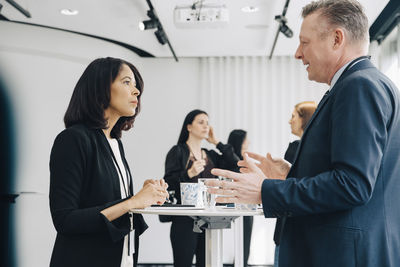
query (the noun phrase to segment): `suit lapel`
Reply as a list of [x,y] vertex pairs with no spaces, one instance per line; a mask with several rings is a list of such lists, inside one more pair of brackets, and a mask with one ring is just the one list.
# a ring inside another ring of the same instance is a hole
[[[310,120],[305,129],[298,148],[295,155],[292,166],[294,166],[296,162],[302,146],[303,141],[307,133],[313,122],[320,112],[321,110],[327,102],[327,101],[337,87],[343,79],[352,73],[359,70],[368,68],[372,68],[374,67],[370,60],[362,60],[346,71],[342,74],[336,83],[331,90],[327,91],[324,96],[321,100],[316,110]],[[291,171],[290,171],[288,175],[288,177],[291,173]],[[290,169],[292,170],[293,168]]]
[[314,113],[310,119],[310,121],[308,122],[301,139],[300,140],[299,146],[296,152],[293,162],[292,167],[295,164],[301,148],[302,146],[302,141],[307,133],[309,131],[307,131],[311,125],[315,118],[323,107],[327,101],[331,94],[331,91],[327,91],[323,97],[318,105],[318,106]]

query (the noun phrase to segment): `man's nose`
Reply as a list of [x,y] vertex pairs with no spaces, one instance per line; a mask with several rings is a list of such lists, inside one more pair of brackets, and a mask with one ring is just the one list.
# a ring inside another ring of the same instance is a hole
[[295,55],[294,55],[296,59],[301,59],[302,57],[301,49],[300,48],[300,44],[296,50]]

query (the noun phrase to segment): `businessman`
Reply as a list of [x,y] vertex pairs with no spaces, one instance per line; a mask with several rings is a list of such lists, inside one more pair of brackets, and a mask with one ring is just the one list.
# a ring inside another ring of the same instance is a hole
[[400,104],[399,91],[391,81],[372,65],[367,55],[369,41],[368,22],[361,5],[354,0],[328,0],[312,2],[302,9],[303,20],[299,37],[300,43],[294,56],[306,66],[309,79],[330,85],[330,89],[320,102],[304,133],[292,166],[283,160],[250,153],[239,164],[242,174],[214,168],[213,174],[231,178],[234,182],[208,182],[209,185],[219,186],[219,189],[209,189],[210,192],[226,196],[217,198],[217,202],[262,203],[265,217],[278,217],[274,238],[279,247],[279,267],[307,266],[340,267],[352,266],[373,267],[389,267],[400,266]]

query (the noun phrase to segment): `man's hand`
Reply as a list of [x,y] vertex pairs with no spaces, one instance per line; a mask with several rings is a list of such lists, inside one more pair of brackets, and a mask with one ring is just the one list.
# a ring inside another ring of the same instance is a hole
[[[254,165],[258,167],[262,172],[264,176],[270,179],[276,179],[285,180],[289,171],[291,167],[290,163],[283,159],[276,159],[272,158],[270,153],[267,154],[267,157],[264,157],[258,154],[250,152],[245,153],[249,156],[244,158],[244,159],[238,162],[238,166],[241,167],[240,170],[243,174],[244,173],[254,172]],[[248,158],[256,159],[257,163],[255,163]]]
[[256,204],[261,204],[261,185],[265,178],[263,175],[260,175],[255,172],[247,173],[238,173],[226,170],[218,169],[214,169],[210,172],[215,175],[233,179],[233,182],[223,181],[217,181],[211,180],[205,182],[206,186],[211,187],[208,190],[210,193],[219,195],[216,199],[217,202],[222,203],[233,203]]

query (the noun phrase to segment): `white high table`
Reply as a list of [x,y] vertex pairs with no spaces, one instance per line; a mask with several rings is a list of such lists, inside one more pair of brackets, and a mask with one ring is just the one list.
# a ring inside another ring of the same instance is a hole
[[[194,220],[194,226],[193,230],[196,232],[201,232],[204,228],[206,232],[206,267],[223,267],[223,244],[222,235],[223,229],[229,229],[231,226],[231,222],[236,219],[243,216],[250,216],[263,215],[263,209],[251,210],[239,210],[234,208],[230,208],[222,206],[218,206],[213,209],[204,209],[176,207],[151,207],[144,209],[135,209],[131,212],[142,214],[170,215],[179,216],[191,216]],[[243,247],[243,236],[241,235],[235,234],[235,238],[241,239],[239,248],[235,248],[235,252],[242,255]],[[243,266],[243,256],[240,261],[235,261],[235,266]],[[242,229],[242,219],[241,217],[237,226],[236,229]]]

